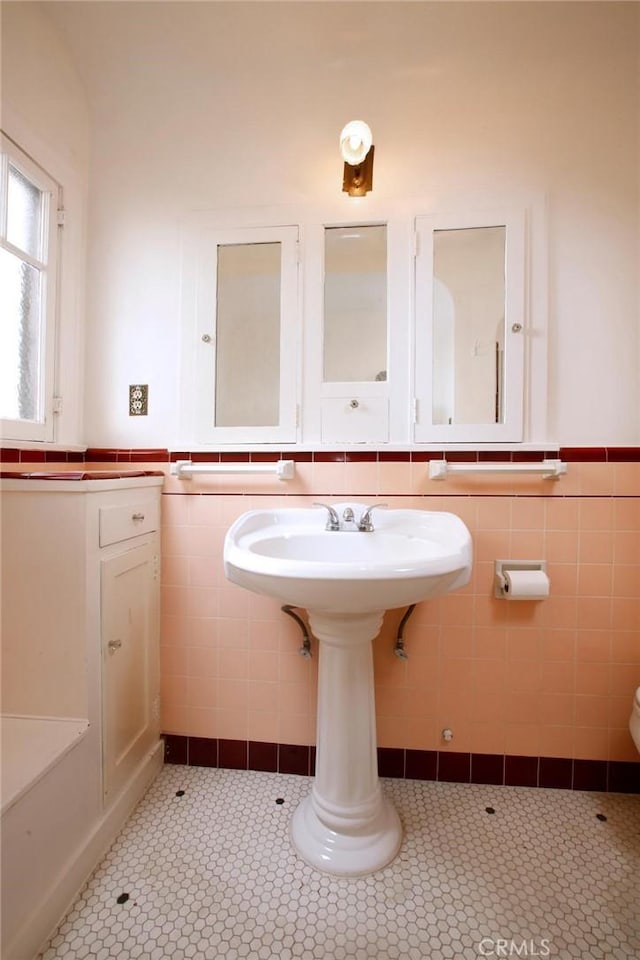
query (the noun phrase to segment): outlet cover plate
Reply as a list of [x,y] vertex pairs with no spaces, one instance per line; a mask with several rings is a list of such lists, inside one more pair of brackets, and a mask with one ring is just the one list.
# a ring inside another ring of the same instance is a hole
[[129,416],[144,416],[148,415],[148,385],[139,384],[129,386]]

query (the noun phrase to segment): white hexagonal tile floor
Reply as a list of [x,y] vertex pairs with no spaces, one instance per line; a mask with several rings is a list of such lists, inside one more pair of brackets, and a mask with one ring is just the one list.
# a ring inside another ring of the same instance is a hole
[[278,774],[167,765],[122,831],[40,958],[44,960],[135,960],[219,960],[347,960],[445,960],[449,958],[548,957],[578,960],[639,960],[640,951],[640,799],[621,795],[386,779],[383,786],[400,812],[406,834],[397,860],[375,875],[350,880],[320,874],[297,858],[289,839],[289,821],[296,804],[310,791],[310,779]]

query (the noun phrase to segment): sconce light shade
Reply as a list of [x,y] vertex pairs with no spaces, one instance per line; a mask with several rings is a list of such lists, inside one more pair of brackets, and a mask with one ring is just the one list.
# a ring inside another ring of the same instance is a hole
[[351,165],[356,165],[362,162],[367,154],[371,146],[373,141],[371,129],[365,122],[356,120],[346,124],[340,135],[340,147],[343,159],[347,163]]
[[343,183],[342,190],[350,196],[364,196],[372,187],[374,146],[372,140],[372,131],[364,121],[350,121],[343,129],[340,135],[340,148],[344,163]]

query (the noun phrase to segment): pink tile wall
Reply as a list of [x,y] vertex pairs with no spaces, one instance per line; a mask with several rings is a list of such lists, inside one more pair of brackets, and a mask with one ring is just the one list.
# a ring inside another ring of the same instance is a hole
[[[640,463],[570,463],[568,475],[557,482],[525,477],[468,477],[442,482],[429,481],[425,462],[299,462],[293,483],[261,478],[208,477],[190,481],[168,480],[163,499],[163,594],[162,631],[163,727],[166,732],[195,736],[305,744],[314,743],[318,649],[310,662],[297,655],[301,639],[297,628],[274,601],[252,595],[224,581],[221,546],[228,525],[244,510],[266,505],[308,505],[313,501],[383,497],[391,506],[449,510],[463,517],[473,535],[475,554],[472,581],[463,591],[419,605],[404,632],[409,658],[405,663],[393,655],[393,642],[402,611],[389,611],[374,646],[379,746],[446,750],[440,731],[447,726],[453,730],[452,751],[617,760],[637,759],[627,727],[633,692],[640,683]],[[493,597],[493,560],[504,557],[547,559],[552,595],[544,602],[506,602]]]
[[[428,464],[400,455],[400,459],[305,460],[296,464],[296,480],[284,483],[269,477],[223,475],[180,481],[168,476],[163,496],[162,673],[163,729],[170,734],[308,745],[315,741],[317,647],[310,662],[299,656],[300,633],[276,602],[247,593],[224,580],[221,546],[228,526],[241,512],[261,505],[307,506],[315,500],[382,499],[392,506],[453,511],[466,521],[475,541],[472,583],[458,593],[419,605],[405,630],[407,663],[393,656],[393,642],[402,611],[389,611],[374,646],[379,745],[384,747],[609,760],[637,760],[627,726],[634,689],[640,685],[640,462],[621,462],[585,451],[585,463],[569,458],[568,475],[555,482],[523,476],[464,476],[441,482],[428,480]],[[493,561],[505,558],[547,559],[552,596],[544,602],[506,602],[493,597]],[[94,451],[87,468],[112,469],[120,453]],[[136,454],[136,465],[168,470],[168,456],[155,456],[145,465]],[[445,726],[455,731],[449,747],[440,738]],[[16,469],[17,458],[2,456],[6,469]]]

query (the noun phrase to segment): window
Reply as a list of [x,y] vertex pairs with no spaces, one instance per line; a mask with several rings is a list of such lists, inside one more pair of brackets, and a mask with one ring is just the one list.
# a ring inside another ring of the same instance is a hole
[[53,441],[53,389],[56,301],[58,185],[11,141],[3,136],[1,141],[0,172],[0,414],[4,439]]

